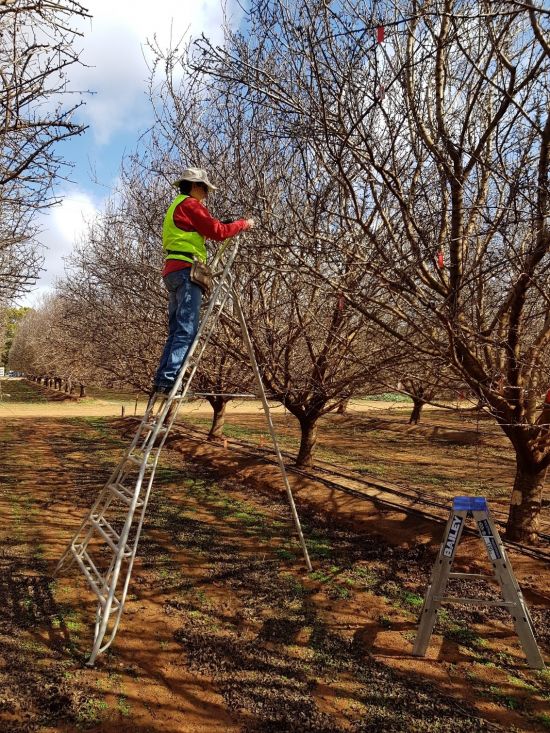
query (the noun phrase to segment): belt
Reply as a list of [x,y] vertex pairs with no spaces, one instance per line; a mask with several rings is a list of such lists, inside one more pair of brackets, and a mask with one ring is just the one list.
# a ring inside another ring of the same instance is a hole
[[188,252],[176,250],[165,250],[166,255],[165,259],[169,259],[171,258],[167,255],[175,255],[189,258],[192,262],[194,258],[194,254],[192,252]]

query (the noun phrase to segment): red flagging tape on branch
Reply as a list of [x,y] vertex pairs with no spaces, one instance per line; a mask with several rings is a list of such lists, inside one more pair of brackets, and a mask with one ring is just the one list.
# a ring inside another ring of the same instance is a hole
[[443,269],[444,265],[444,258],[443,253],[442,251],[438,251],[437,256],[437,265],[439,269]]
[[381,44],[384,40],[385,34],[385,30],[384,26],[381,25],[377,27],[377,42]]

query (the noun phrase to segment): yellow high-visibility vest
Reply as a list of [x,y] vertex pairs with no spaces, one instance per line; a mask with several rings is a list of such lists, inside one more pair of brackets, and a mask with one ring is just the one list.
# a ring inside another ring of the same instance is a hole
[[191,231],[185,231],[177,227],[173,218],[176,207],[189,196],[185,195],[178,195],[174,200],[166,213],[163,224],[163,247],[165,259],[170,260],[182,260],[192,263],[194,258],[196,258],[205,264],[207,257],[207,253],[205,243],[205,238],[197,232]]

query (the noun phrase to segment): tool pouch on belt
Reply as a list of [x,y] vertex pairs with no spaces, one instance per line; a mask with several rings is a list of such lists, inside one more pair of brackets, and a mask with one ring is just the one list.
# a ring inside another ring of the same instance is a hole
[[197,259],[194,259],[190,273],[190,280],[199,286],[206,295],[208,295],[212,287],[212,271],[208,266]]

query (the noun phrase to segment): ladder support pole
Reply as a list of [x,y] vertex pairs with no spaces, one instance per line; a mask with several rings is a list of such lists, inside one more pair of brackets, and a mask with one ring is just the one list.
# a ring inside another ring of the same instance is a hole
[[292,513],[294,523],[299,539],[303,555],[308,571],[312,573],[312,567],[293,496],[288,477],[280,449],[264,387],[262,378],[259,369],[250,335],[238,294],[233,288],[232,298],[234,306],[241,328],[243,338],[250,360],[261,398],[262,404],[275,452],[277,460]]

